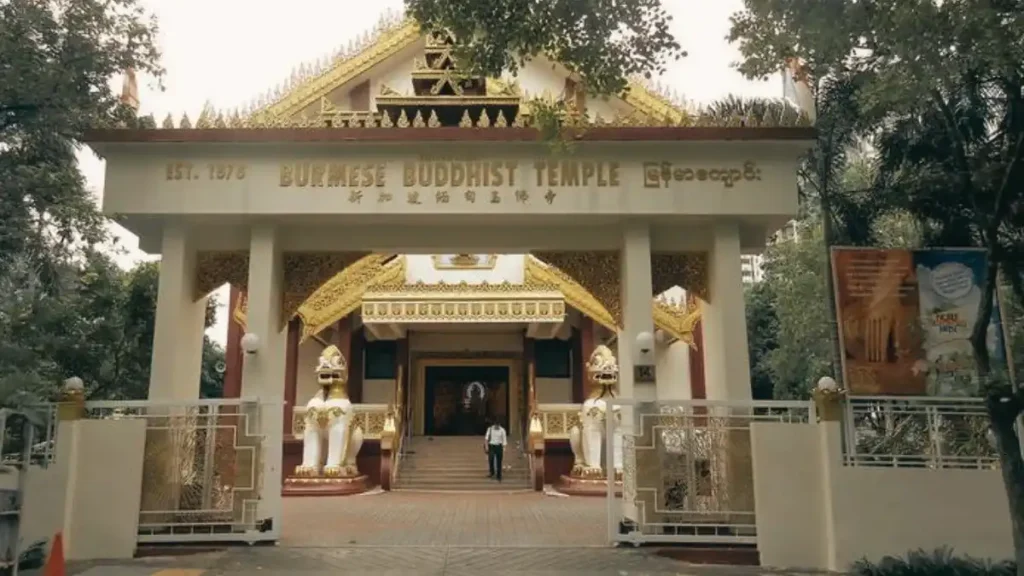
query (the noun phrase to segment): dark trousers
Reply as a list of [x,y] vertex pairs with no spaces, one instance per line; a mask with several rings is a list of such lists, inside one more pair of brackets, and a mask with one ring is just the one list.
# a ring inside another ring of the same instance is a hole
[[490,476],[495,476],[499,481],[502,475],[503,445],[488,445],[488,459]]

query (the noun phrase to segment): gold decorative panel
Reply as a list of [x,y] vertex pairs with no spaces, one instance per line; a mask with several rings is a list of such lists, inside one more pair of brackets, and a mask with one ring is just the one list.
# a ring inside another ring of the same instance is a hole
[[681,253],[652,253],[651,260],[653,294],[658,295],[675,286],[679,286],[704,301],[708,301],[708,262],[707,253],[683,252]]
[[618,252],[608,251],[594,251],[590,252],[534,252],[537,258],[554,268],[555,275],[562,276],[585,289],[612,317],[614,326],[621,325],[620,268],[620,258]]
[[560,322],[565,319],[566,309],[564,301],[560,298],[539,298],[475,299],[394,300],[364,301],[362,307],[362,316],[364,323],[419,323],[452,322],[456,323],[493,322]]
[[297,312],[303,323],[302,340],[318,333],[360,307],[364,292],[369,285],[404,283],[405,277],[405,262],[403,256],[390,261],[393,256],[388,254],[371,254],[358,259],[321,285],[298,307]]
[[194,287],[194,300],[202,298],[225,283],[229,283],[244,290],[247,285],[249,270],[249,255],[247,251],[235,251],[231,252],[198,252],[197,257],[196,275]]
[[739,530],[754,530],[754,495],[749,426],[752,419],[750,415],[733,411],[730,407],[704,407],[662,406],[659,413],[638,413],[640,434],[624,438],[625,475],[629,477],[625,487],[626,497],[633,499],[638,510],[641,529],[667,525]]
[[283,257],[284,261],[284,292],[282,314],[282,319],[285,323],[297,313],[300,307],[315,291],[352,264],[368,255],[363,252],[304,252],[300,253],[285,253]]
[[140,418],[146,421],[146,434],[139,519],[139,539],[144,542],[148,536],[177,530],[186,533],[199,529],[229,533],[236,530],[256,530],[258,525],[256,506],[261,497],[263,438],[258,429],[261,406],[255,403],[243,403],[235,406],[216,405],[163,407],[158,411],[151,407],[127,410],[109,415],[90,414],[90,417]]
[[655,299],[653,306],[653,318],[655,326],[663,330],[673,337],[691,346],[695,346],[693,333],[701,319],[702,315],[700,301],[694,297],[685,302],[681,302],[664,299]]

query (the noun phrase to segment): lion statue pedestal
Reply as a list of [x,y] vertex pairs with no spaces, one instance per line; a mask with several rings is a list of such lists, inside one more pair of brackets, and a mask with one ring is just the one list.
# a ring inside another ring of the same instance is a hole
[[580,425],[572,428],[569,432],[570,446],[574,455],[574,465],[570,474],[561,476],[557,489],[561,492],[572,495],[603,496],[607,494],[608,468],[613,471],[615,494],[622,493],[622,436],[620,430],[613,435],[613,463],[603,462],[607,417],[620,418],[619,407],[612,407],[610,416],[606,399],[614,398],[619,372],[616,358],[607,346],[600,345],[593,352],[586,367],[592,391],[580,410]]
[[304,407],[295,409],[293,419],[293,434],[303,442],[303,461],[285,481],[283,492],[285,496],[328,495],[347,495],[365,492],[369,488],[367,476],[359,473],[355,460],[363,444],[363,429],[353,426],[354,409],[346,390],[348,371],[345,358],[337,347],[332,345],[325,349],[320,358],[316,370],[321,389]]

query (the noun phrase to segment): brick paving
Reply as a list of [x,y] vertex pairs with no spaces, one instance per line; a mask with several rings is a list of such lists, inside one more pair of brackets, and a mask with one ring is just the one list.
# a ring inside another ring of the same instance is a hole
[[689,565],[656,556],[642,549],[589,548],[581,549],[559,548],[506,548],[434,546],[430,547],[363,547],[341,548],[299,548],[275,547],[234,548],[218,553],[184,557],[149,559],[81,567],[70,572],[74,576],[284,576],[324,576],[342,574],[349,576],[675,576],[758,576],[762,574],[783,574],[779,572],[764,572],[758,568]]
[[[69,574],[82,576],[325,576],[334,574],[380,576],[753,576],[763,573],[761,569],[745,567],[696,566],[654,555],[650,549],[612,548],[605,545],[605,501],[600,498],[560,498],[535,494],[438,494],[393,492],[343,498],[286,498],[282,539],[278,546],[234,546],[217,552],[171,557],[154,557],[118,562],[83,563],[71,566]],[[21,574],[34,576],[33,570]]]
[[293,498],[285,500],[281,544],[290,547],[333,547],[358,545],[389,546],[585,547],[607,545],[605,499],[551,497],[535,492],[511,494],[471,493],[413,493],[397,491],[383,494],[330,498]]

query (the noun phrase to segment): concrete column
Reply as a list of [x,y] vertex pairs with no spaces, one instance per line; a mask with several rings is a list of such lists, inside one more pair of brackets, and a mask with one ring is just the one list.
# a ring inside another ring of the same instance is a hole
[[620,371],[619,390],[622,397],[646,401],[656,400],[656,385],[636,385],[634,381],[634,366],[639,365],[655,366],[655,350],[651,350],[646,355],[635,349],[637,335],[644,332],[654,334],[652,307],[653,290],[652,285],[650,232],[647,224],[628,223],[623,230],[621,254],[621,276],[620,285],[623,328],[617,340],[618,359]]
[[173,222],[165,225],[163,233],[154,334],[150,382],[148,398],[152,400],[193,400],[199,397],[205,315],[207,297],[193,301],[197,263],[196,251],[189,240],[188,229],[182,224]]
[[262,492],[258,513],[260,520],[273,520],[273,533],[279,533],[281,520],[281,492],[278,488],[282,482],[282,448],[284,385],[287,334],[281,316],[283,285],[283,261],[277,232],[272,225],[255,225],[251,232],[248,286],[247,332],[259,337],[259,348],[254,354],[245,354],[242,384],[242,398],[258,398],[261,402],[274,404],[261,409],[261,430],[264,436]]
[[657,399],[662,400],[687,400],[692,399],[690,356],[690,346],[683,341],[675,341],[668,344],[658,344],[657,371]]
[[748,345],[743,284],[741,275],[739,226],[735,223],[721,222],[713,226],[713,245],[709,257],[709,303],[704,304],[702,323],[704,348],[706,399],[711,400],[732,400],[743,401],[752,399],[748,357]]

